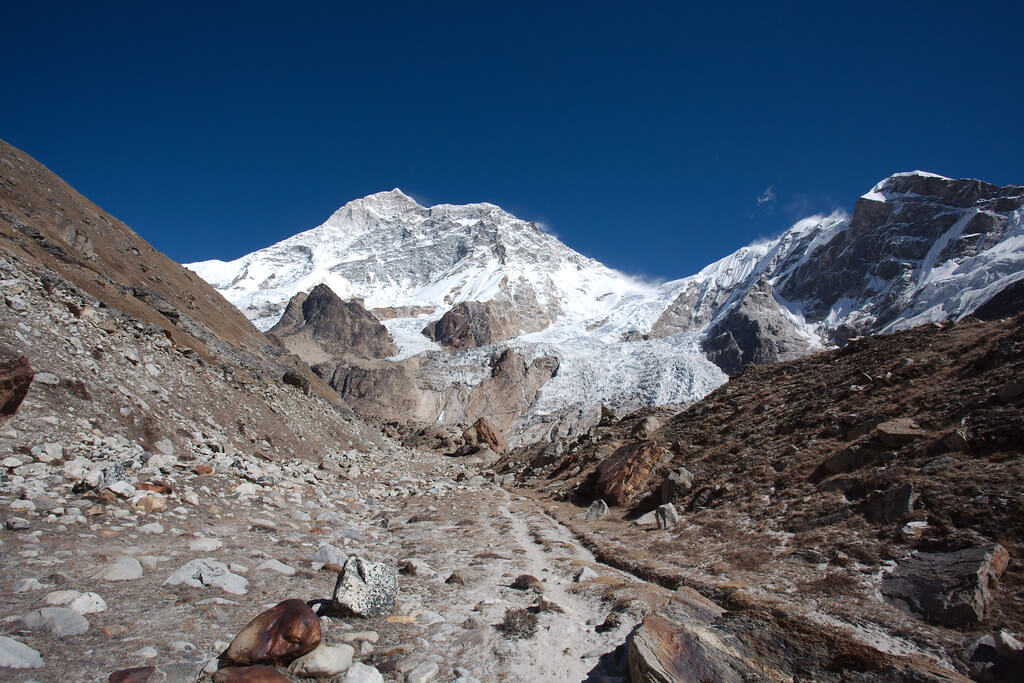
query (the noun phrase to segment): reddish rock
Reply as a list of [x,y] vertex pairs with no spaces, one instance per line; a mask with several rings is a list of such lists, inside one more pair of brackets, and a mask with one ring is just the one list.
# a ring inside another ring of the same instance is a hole
[[[262,613],[249,622],[236,636],[222,657],[222,661],[243,666],[262,664],[285,665],[316,648],[321,643],[321,627],[317,616],[301,599],[288,599]],[[236,679],[241,680],[265,680],[261,679]]]
[[502,436],[485,418],[481,417],[469,428],[463,433],[463,437],[467,444],[478,446],[486,446],[500,455],[504,455],[507,451],[507,444]]
[[27,393],[34,374],[27,357],[23,357],[0,363],[0,415],[9,416],[14,415],[20,406]]
[[152,666],[136,667],[116,671],[110,674],[108,678],[108,683],[156,683],[159,681],[164,681],[166,677],[164,673]]
[[212,467],[208,465],[198,465],[192,469],[192,472],[197,475],[203,475],[210,474],[214,471]]
[[158,481],[152,482],[141,482],[134,485],[137,490],[143,490],[155,492],[167,495],[171,494],[173,492],[173,488],[169,483]]
[[646,491],[648,481],[660,461],[668,455],[667,451],[653,441],[640,441],[622,446],[598,466],[597,494],[611,505],[628,505],[635,501],[637,497]]
[[290,679],[285,675],[275,669],[265,666],[249,666],[222,669],[216,672],[213,677],[214,683],[289,683]]
[[927,433],[918,426],[916,422],[908,418],[897,418],[877,425],[876,432],[878,439],[887,446],[893,448],[898,448],[927,437]]

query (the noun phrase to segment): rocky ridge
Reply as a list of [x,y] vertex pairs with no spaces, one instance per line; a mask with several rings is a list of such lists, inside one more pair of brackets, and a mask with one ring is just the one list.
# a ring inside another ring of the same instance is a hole
[[[417,403],[416,420],[468,423],[487,414],[449,406],[453,393],[472,394],[492,358],[508,347],[530,360],[543,356],[556,357],[560,370],[542,387],[508,436],[514,443],[576,434],[593,424],[599,402],[620,413],[651,405],[686,404],[707,394],[746,364],[794,359],[858,336],[962,317],[989,304],[1002,316],[1020,310],[1020,284],[1024,279],[1024,187],[997,187],[977,180],[953,180],[918,171],[888,177],[858,200],[851,217],[841,212],[802,220],[777,238],[745,247],[689,277],[658,285],[639,282],[580,255],[552,237],[490,204],[421,206],[396,189],[345,204],[322,225],[231,262],[209,261],[190,265],[264,328],[272,324],[289,298],[323,282],[343,298],[358,298],[389,316],[383,321],[401,351],[378,365],[386,376],[388,364],[418,357],[402,371],[416,385],[449,397]],[[386,405],[397,398],[384,381],[368,405]]]

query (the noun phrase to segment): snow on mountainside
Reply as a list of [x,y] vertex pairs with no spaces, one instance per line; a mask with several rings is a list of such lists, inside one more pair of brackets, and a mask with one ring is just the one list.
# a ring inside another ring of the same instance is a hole
[[481,359],[494,353],[486,348],[444,352],[421,331],[459,302],[496,302],[512,313],[520,333],[496,347],[513,347],[528,359],[553,354],[561,365],[530,410],[537,416],[602,403],[620,409],[697,400],[745,363],[790,359],[862,335],[965,316],[1024,276],[1024,187],[998,187],[974,180],[953,180],[920,171],[896,174],[882,181],[859,199],[852,216],[842,212],[803,219],[777,238],[745,247],[689,277],[658,285],[636,280],[575,252],[554,237],[490,204],[421,206],[397,189],[349,202],[318,227],[230,262],[208,261],[188,265],[219,290],[263,330],[273,325],[292,296],[324,282],[343,299],[360,298],[381,317],[400,350],[395,360],[420,354],[432,368],[432,383],[445,373],[470,384],[487,373]]

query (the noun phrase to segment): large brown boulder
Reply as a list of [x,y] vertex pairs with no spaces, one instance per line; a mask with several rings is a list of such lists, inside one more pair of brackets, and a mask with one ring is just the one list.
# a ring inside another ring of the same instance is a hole
[[466,444],[477,446],[486,446],[496,453],[502,455],[507,452],[507,444],[502,436],[485,418],[481,417],[469,428],[463,432],[463,438]]
[[301,599],[288,599],[258,615],[240,631],[222,656],[222,661],[228,664],[246,666],[259,664],[284,665],[316,648],[321,643],[321,631],[319,618]]
[[26,396],[34,375],[34,372],[27,358],[23,356],[17,359],[0,362],[0,415],[10,416],[15,414]]
[[620,448],[599,464],[598,469],[597,491],[599,496],[612,505],[626,506],[633,502],[646,491],[649,480],[657,466],[670,453],[653,441],[646,440],[628,444]]
[[272,668],[265,666],[249,666],[223,669],[216,672],[213,677],[214,683],[289,683],[291,679],[282,673]]

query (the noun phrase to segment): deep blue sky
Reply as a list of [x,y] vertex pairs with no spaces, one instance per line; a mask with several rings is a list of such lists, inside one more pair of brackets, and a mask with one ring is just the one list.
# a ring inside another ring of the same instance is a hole
[[947,175],[1024,185],[1024,50],[1020,36],[1024,3],[841,3],[785,4],[704,3],[406,2],[381,3],[39,2],[6,3],[1,43],[0,136],[28,152],[179,262],[237,256],[318,224],[346,200],[398,186],[424,203],[491,201],[524,218],[541,221],[571,247],[625,271],[657,278],[681,277],[759,237],[774,235],[805,214],[852,206],[858,196],[891,172],[920,168]]

